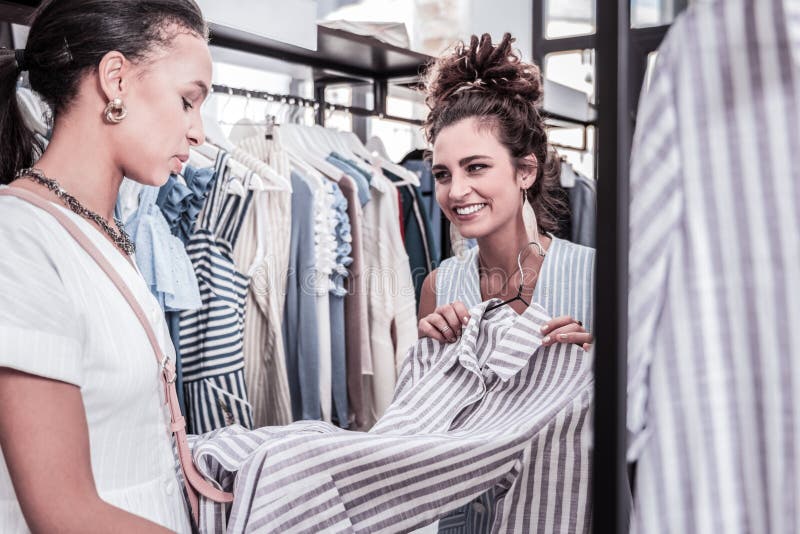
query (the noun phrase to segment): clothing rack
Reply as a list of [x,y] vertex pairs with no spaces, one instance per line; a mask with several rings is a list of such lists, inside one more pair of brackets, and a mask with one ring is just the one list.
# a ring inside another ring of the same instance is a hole
[[222,84],[215,84],[211,86],[213,93],[239,96],[286,104],[299,107],[308,108],[318,111],[340,111],[357,116],[378,117],[382,119],[392,120],[421,126],[423,121],[389,115],[365,108],[354,106],[348,106],[295,96],[248,89],[230,87]]

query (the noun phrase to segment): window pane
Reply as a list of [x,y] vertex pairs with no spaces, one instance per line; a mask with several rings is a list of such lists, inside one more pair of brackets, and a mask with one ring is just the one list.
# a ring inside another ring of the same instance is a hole
[[651,27],[671,24],[675,17],[685,6],[687,0],[631,0],[630,15],[632,27],[637,28]]
[[588,178],[594,179],[595,162],[594,139],[594,128],[590,126],[587,129],[586,150],[580,150],[583,140],[583,128],[563,127],[552,127],[548,128],[548,141],[552,144],[559,154],[571,164],[574,170],[582,174]]
[[595,0],[545,0],[545,38],[551,39],[581,35],[593,34],[596,30],[596,23]]
[[588,49],[564,52],[552,53],[545,56],[544,75],[547,79],[578,90],[587,94],[591,103],[594,99],[595,83],[594,50]]

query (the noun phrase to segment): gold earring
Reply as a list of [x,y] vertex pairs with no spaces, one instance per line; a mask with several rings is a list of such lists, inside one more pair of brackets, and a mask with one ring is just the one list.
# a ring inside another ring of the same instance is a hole
[[110,101],[108,103],[104,111],[104,114],[106,121],[112,124],[118,124],[127,116],[127,109],[124,105],[121,99],[117,97]]

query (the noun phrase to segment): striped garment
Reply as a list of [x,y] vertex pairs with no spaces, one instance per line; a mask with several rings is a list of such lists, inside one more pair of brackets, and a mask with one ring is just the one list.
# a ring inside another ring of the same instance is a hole
[[227,523],[221,506],[205,499],[201,504],[201,530],[207,532],[345,532],[405,532],[428,524],[493,487],[497,496],[493,532],[530,532],[571,533],[588,532],[590,511],[589,489],[591,436],[592,358],[577,346],[562,344],[542,348],[540,328],[551,317],[536,303],[520,315],[503,306],[484,318],[485,307],[499,301],[494,299],[471,309],[472,317],[459,343],[441,344],[427,337],[410,350],[401,372],[395,397],[384,417],[367,433],[344,431],[323,422],[302,421],[286,427],[264,428],[249,432],[236,426],[196,438],[193,445],[194,460],[205,474],[236,495]]
[[239,232],[233,258],[239,271],[247,274],[250,280],[245,310],[244,339],[243,349],[245,377],[248,400],[253,408],[254,427],[289,424],[292,420],[291,402],[281,324],[282,316],[279,311],[282,303],[289,253],[289,233],[279,230],[290,226],[291,192],[269,190],[254,192],[252,204]]
[[[574,244],[551,235],[552,240],[548,248],[534,292],[533,301],[540,303],[547,312],[554,317],[566,315],[580,321],[591,331],[593,320],[594,266],[594,249]],[[482,301],[478,268],[478,247],[467,250],[462,256],[445,259],[437,270],[436,281],[437,307],[460,300],[469,308]],[[438,534],[480,534],[488,531],[494,519],[491,514],[494,496],[491,491],[479,497],[476,501],[453,512],[439,521]]]
[[726,533],[792,533],[800,531],[800,366],[794,333],[800,321],[800,167],[794,160],[800,153],[800,8],[797,1],[765,0],[697,1],[675,22],[661,48],[651,84],[640,105],[631,169],[629,335],[629,458],[637,462],[633,532]]
[[[584,323],[586,330],[591,332],[593,323],[594,266],[595,250],[560,239],[550,235],[552,240],[543,263],[541,274],[534,291],[533,301],[541,304],[548,313],[555,317],[567,315]],[[437,306],[462,301],[468,309],[482,301],[478,268],[478,247],[468,249],[460,256],[452,257],[443,261],[437,270],[436,281]]]
[[252,199],[252,193],[242,197],[225,193],[226,178],[220,174],[226,170],[227,154],[220,152],[215,167],[218,176],[196,230],[187,245],[187,252],[195,268],[203,305],[197,310],[181,312],[180,339],[188,429],[190,433],[203,433],[231,424],[240,424],[248,428],[253,426],[252,409],[247,399],[244,371],[243,342],[244,315],[249,279],[235,268],[231,253],[244,216]]

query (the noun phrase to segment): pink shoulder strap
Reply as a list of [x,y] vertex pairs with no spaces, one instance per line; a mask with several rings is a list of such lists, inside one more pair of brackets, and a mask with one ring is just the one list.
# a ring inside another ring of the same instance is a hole
[[52,215],[95,261],[111,280],[129,304],[144,329],[155,355],[164,387],[171,418],[170,429],[176,439],[179,458],[194,521],[198,524],[199,514],[199,500],[198,493],[216,502],[228,503],[233,501],[233,494],[221,491],[208,482],[197,469],[193,462],[186,435],[186,422],[180,411],[175,384],[176,375],[174,362],[162,351],[156,336],[139,303],[119,274],[91,241],[71,219],[50,202],[29,191],[8,187],[0,190],[0,196],[12,196],[28,202]]

